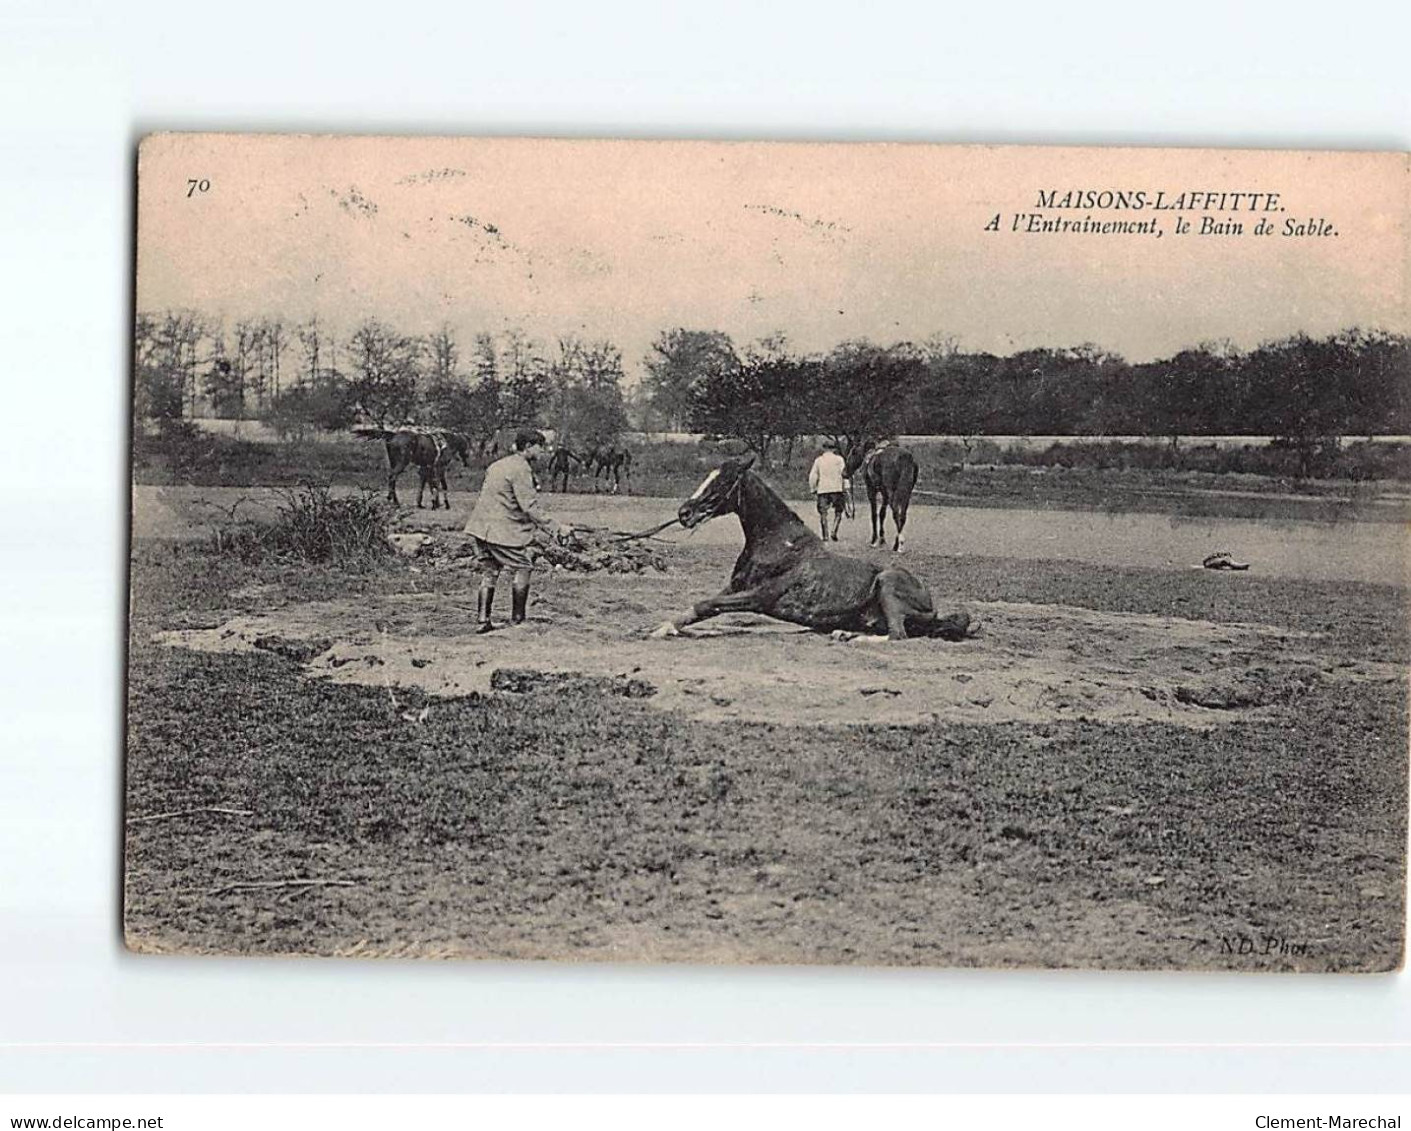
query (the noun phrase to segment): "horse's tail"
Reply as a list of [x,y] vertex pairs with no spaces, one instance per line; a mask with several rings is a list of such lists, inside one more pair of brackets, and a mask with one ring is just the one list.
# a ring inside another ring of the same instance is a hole
[[912,454],[904,450],[899,452],[896,458],[896,482],[894,494],[904,504],[908,501],[917,482],[919,473],[916,461]]
[[359,426],[352,429],[353,434],[364,440],[383,442],[388,465],[389,473],[398,474],[398,462],[395,454],[393,441],[398,434],[396,430],[389,429],[380,426]]

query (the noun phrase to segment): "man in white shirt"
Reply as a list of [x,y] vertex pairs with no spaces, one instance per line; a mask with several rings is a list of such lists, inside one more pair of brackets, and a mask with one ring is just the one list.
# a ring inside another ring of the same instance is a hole
[[[830,439],[823,441],[824,449],[814,462],[809,474],[809,484],[816,497],[822,541],[838,541],[838,529],[845,510],[847,493],[849,485],[845,475],[845,461],[838,452],[836,442]],[[828,525],[828,510],[833,512],[831,534]]]

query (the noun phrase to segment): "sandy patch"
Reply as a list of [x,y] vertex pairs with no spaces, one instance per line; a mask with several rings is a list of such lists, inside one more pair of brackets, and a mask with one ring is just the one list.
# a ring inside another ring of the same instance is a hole
[[837,640],[758,617],[721,617],[677,638],[647,640],[638,627],[605,634],[602,624],[545,617],[481,637],[469,634],[470,609],[444,597],[407,595],[382,602],[375,610],[345,601],[304,604],[231,619],[218,626],[157,633],[160,643],[206,651],[270,650],[301,664],[309,677],[375,686],[421,688],[434,695],[514,694],[534,686],[533,673],[553,673],[552,688],[628,695],[660,709],[704,720],[743,720],[789,725],[1046,722],[1077,718],[1108,722],[1164,722],[1201,728],[1237,714],[1262,714],[1324,680],[1398,680],[1404,673],[1393,665],[1331,659],[1316,652],[1315,638],[1273,627],[1099,611],[1060,605],[991,602],[970,606],[982,622],[981,634],[966,642]]

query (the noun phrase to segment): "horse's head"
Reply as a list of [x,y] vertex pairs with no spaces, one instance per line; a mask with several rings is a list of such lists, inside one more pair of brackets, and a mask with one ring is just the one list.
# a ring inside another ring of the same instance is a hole
[[844,473],[847,478],[851,479],[862,464],[867,455],[875,446],[875,441],[864,438],[850,446],[845,456],[845,466]]
[[447,437],[448,445],[457,457],[461,459],[464,466],[469,467],[471,462],[471,444],[468,436],[459,432],[448,432]]
[[754,455],[743,458],[727,460],[709,473],[689,498],[682,503],[678,510],[678,519],[683,527],[691,529],[710,519],[735,511],[738,504],[740,483],[754,462]]

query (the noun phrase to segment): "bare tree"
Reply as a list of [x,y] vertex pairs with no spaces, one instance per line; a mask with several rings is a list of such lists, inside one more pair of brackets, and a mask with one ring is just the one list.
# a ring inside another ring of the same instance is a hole
[[201,342],[212,333],[211,325],[205,317],[189,309],[166,310],[158,317],[151,318],[140,327],[147,332],[148,340],[141,348],[153,377],[168,386],[175,400],[176,416],[197,416],[200,391],[198,376],[202,365]]
[[475,335],[475,376],[477,381],[482,382],[488,380],[497,382],[499,378],[499,366],[497,353],[493,336],[485,331]]
[[319,376],[321,356],[324,336],[315,315],[306,323],[296,328],[296,334],[304,352],[306,365],[304,372],[303,384],[312,386]]
[[451,383],[458,380],[459,349],[452,329],[447,323],[426,339],[426,351],[428,356],[427,375],[429,382]]
[[[250,386],[250,374],[257,371],[255,360],[259,345],[260,333],[258,324],[253,319],[242,319],[236,322],[234,329],[234,349],[232,360],[233,379],[238,382],[242,392],[242,399]],[[258,403],[260,401],[258,379],[255,389]]]
[[289,342],[289,333],[280,317],[266,318],[262,323],[263,339],[269,375],[267,386],[273,396],[277,397],[281,390],[281,363],[283,354]]

